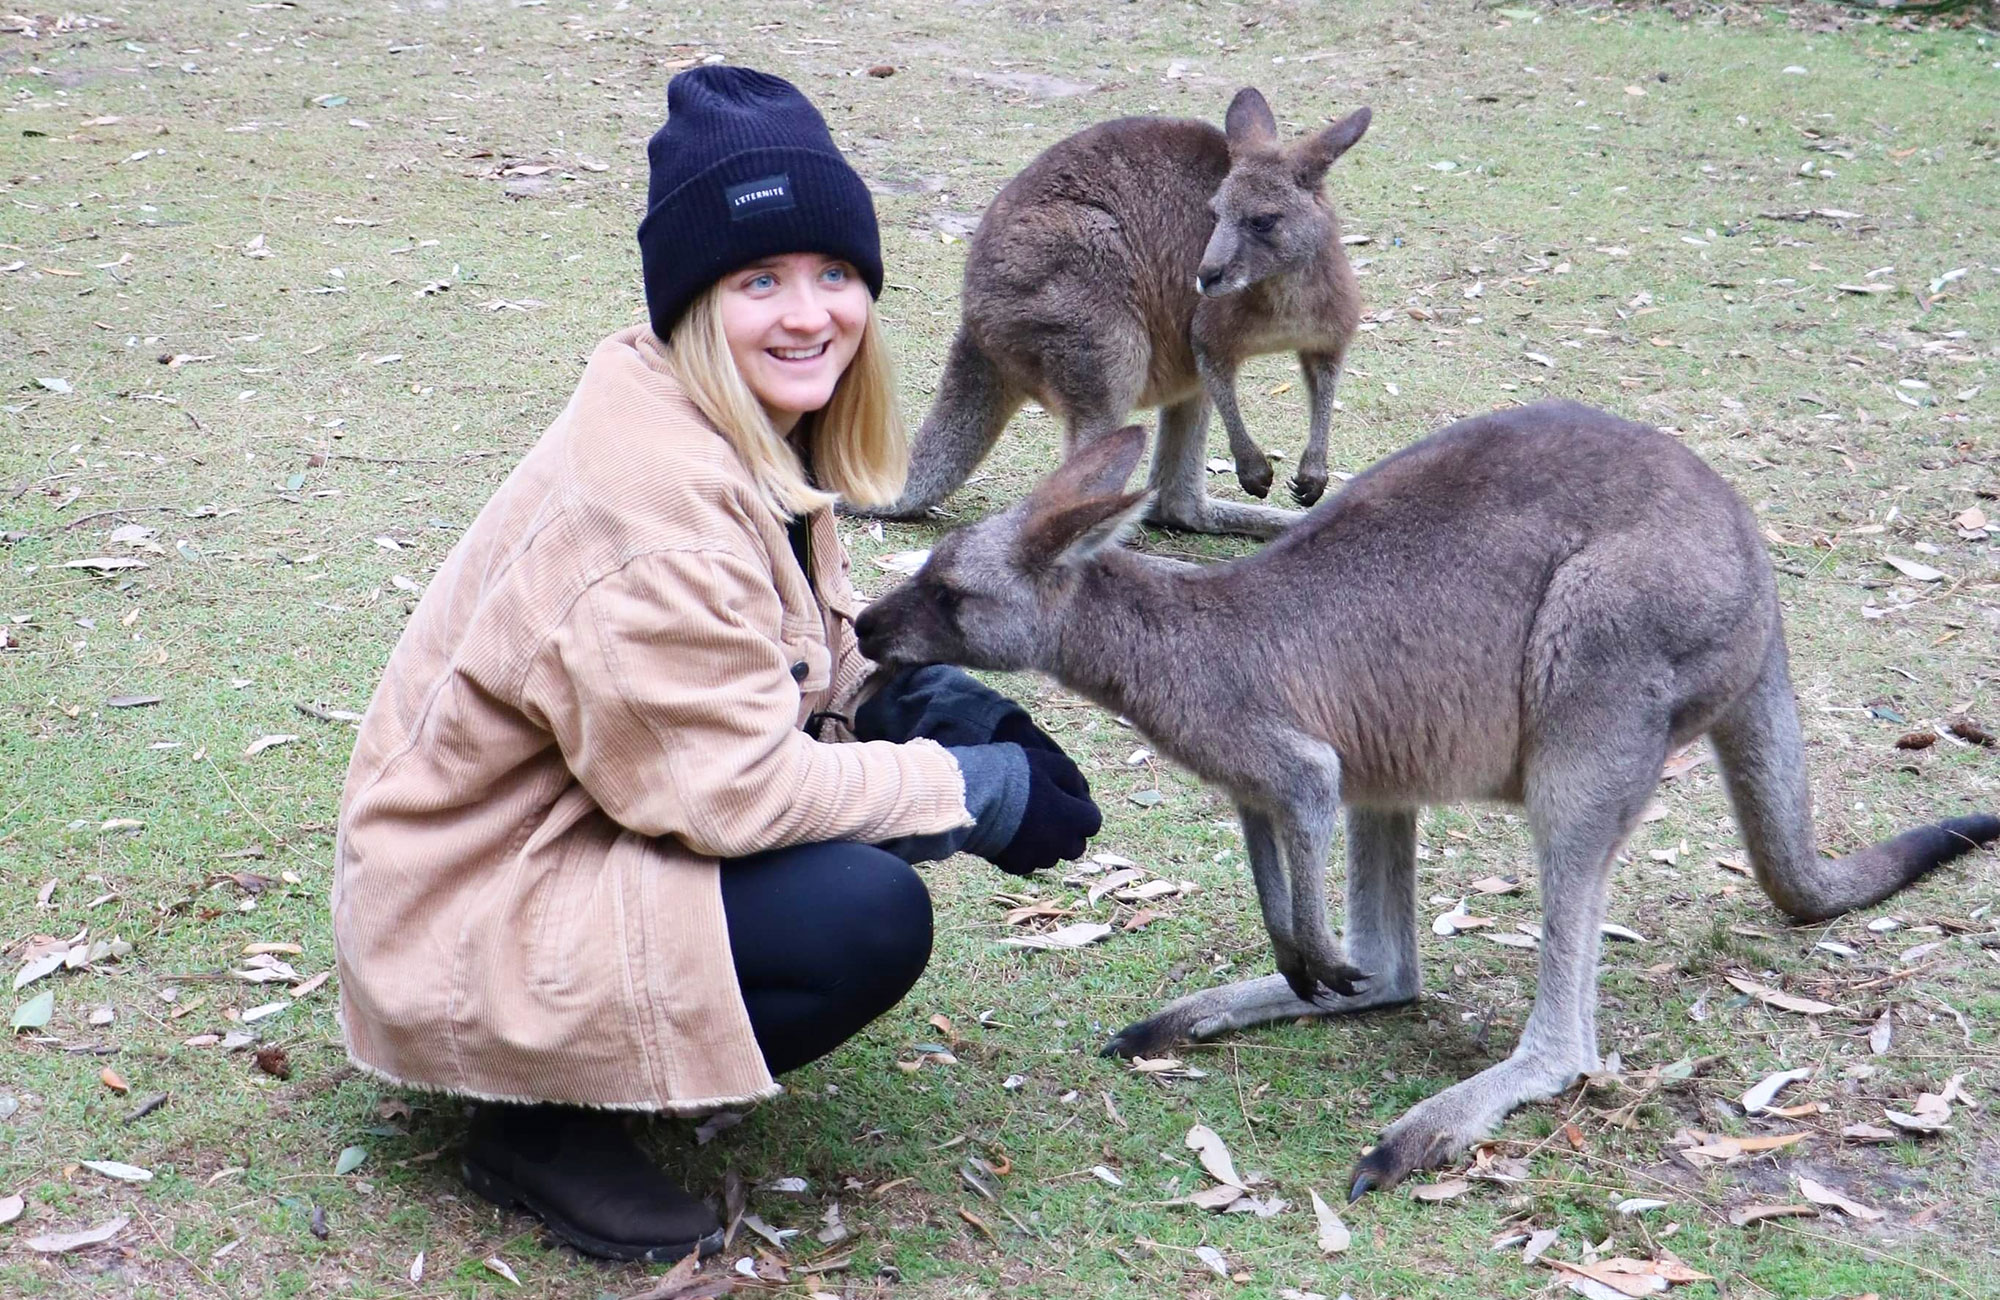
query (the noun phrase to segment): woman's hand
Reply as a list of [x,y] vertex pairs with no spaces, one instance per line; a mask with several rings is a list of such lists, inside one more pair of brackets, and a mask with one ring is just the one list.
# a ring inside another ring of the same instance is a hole
[[1029,792],[1017,831],[1006,846],[990,857],[994,864],[1010,874],[1026,876],[1062,861],[1082,857],[1088,839],[1101,830],[1102,814],[1090,796],[1088,783],[1074,762],[1030,723],[1029,727],[1048,747],[1022,748],[1029,768]]

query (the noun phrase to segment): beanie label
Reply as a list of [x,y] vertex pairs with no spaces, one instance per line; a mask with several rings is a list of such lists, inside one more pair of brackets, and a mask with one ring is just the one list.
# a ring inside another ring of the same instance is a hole
[[725,188],[724,196],[732,220],[741,220],[768,212],[790,209],[796,206],[789,175],[780,173]]

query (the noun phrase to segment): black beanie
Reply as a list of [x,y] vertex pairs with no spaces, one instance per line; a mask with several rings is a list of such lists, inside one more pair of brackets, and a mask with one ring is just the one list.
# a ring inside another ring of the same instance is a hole
[[705,65],[680,73],[668,85],[668,121],[650,138],[648,213],[637,228],[647,302],[654,334],[665,340],[691,301],[726,274],[758,259],[794,252],[816,252],[847,260],[858,270],[873,295],[880,296],[883,278],[877,221],[867,185],[841,156],[820,113],[794,86],[779,77],[737,66]]

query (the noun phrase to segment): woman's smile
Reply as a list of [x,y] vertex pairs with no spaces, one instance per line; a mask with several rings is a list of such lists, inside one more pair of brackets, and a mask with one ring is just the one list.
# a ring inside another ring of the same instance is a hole
[[867,322],[871,299],[865,283],[846,261],[816,253],[798,253],[763,259],[727,276],[719,283],[723,330],[740,375],[780,433],[788,433],[803,415],[824,408],[854,357]]

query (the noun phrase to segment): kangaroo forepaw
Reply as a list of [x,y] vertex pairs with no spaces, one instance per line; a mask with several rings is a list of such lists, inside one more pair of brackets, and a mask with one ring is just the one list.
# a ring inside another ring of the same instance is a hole
[[1261,499],[1268,497],[1274,481],[1274,468],[1269,457],[1260,452],[1253,458],[1239,457],[1236,461],[1236,473],[1239,483],[1245,492],[1254,497]]
[[1303,507],[1311,507],[1322,497],[1328,482],[1328,475],[1323,470],[1318,472],[1302,471],[1291,480],[1290,487],[1291,494],[1296,503]]
[[1280,961],[1279,969],[1294,994],[1302,1001],[1323,1006],[1329,993],[1348,998],[1359,997],[1370,974],[1343,962],[1317,962],[1310,959],[1302,959],[1295,963]]

